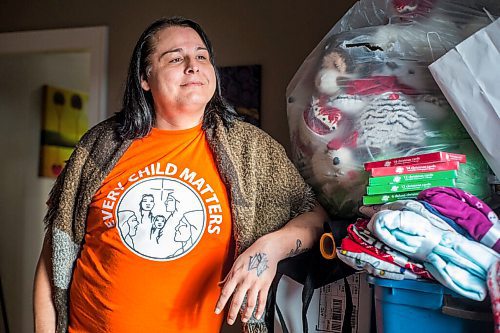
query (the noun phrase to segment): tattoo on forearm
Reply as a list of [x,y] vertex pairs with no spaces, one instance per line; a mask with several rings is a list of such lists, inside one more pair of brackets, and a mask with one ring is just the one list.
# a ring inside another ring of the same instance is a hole
[[300,239],[297,239],[296,242],[296,248],[291,250],[288,255],[288,257],[296,256],[296,255],[300,254],[309,250],[309,248],[302,248],[302,243]]
[[264,253],[256,253],[255,256],[250,256],[249,266],[248,267],[248,271],[255,269],[256,269],[257,273],[257,276],[261,277],[261,275],[268,267],[267,263],[268,263],[267,255]]

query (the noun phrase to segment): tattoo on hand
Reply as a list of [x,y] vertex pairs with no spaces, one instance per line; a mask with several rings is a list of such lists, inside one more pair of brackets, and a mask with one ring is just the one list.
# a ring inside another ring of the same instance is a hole
[[257,273],[257,276],[261,277],[261,275],[268,267],[267,262],[268,264],[267,255],[264,253],[256,253],[255,256],[250,256],[249,266],[248,267],[248,271],[255,269],[256,269]]
[[302,247],[302,243],[300,239],[297,239],[296,242],[296,248],[291,250],[288,255],[288,257],[291,257],[300,254],[309,250],[309,248],[300,248]]

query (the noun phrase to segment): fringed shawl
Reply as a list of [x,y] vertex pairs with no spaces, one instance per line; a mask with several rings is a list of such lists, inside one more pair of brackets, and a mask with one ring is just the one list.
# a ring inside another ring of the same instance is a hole
[[[206,136],[215,158],[220,175],[229,192],[236,246],[236,255],[240,254],[261,236],[278,229],[295,216],[311,210],[314,204],[314,199],[311,189],[305,183],[287,156],[282,146],[268,135],[254,126],[237,120],[227,129],[220,120],[214,128],[206,130]],[[53,275],[53,295],[57,316],[57,333],[66,332],[68,326],[69,306],[68,295],[74,266],[84,239],[88,209],[91,200],[105,178],[131,144],[131,140],[121,140],[116,133],[116,118],[112,117],[89,130],[80,141],[50,193],[48,204],[48,211],[44,220],[51,240]],[[257,320],[253,318],[244,328],[244,332],[268,332],[263,319]]]

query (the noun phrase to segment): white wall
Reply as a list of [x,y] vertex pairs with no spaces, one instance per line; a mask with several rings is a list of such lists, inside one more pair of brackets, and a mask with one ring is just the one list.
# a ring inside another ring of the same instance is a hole
[[357,0],[330,1],[324,0],[267,0],[263,1],[233,0],[223,0],[209,1],[201,0],[179,1],[151,0],[146,2],[136,1],[107,1],[97,0],[75,1],[60,1],[44,0],[34,1],[2,0],[0,15],[0,32],[4,32],[104,25],[109,27],[109,54],[107,70],[107,111],[110,116],[120,109],[124,84],[131,55],[135,43],[144,29],[154,20],[163,16],[179,15],[195,19],[203,26],[213,43],[217,65],[224,66],[262,64],[261,122],[262,128],[281,143],[288,149],[290,148],[286,108],[285,88],[302,62],[335,23]]
[[52,179],[38,177],[38,161],[39,157],[42,99],[42,86],[46,84],[88,92],[90,83],[90,54],[83,53],[53,53],[0,55],[0,275],[2,279],[9,323],[11,332],[32,332],[32,288],[34,271],[41,247],[44,231],[42,221],[45,211],[45,202],[53,181]]

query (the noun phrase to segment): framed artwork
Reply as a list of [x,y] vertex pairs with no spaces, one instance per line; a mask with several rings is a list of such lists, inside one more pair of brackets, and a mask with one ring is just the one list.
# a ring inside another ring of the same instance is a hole
[[45,85],[43,89],[42,119],[39,176],[56,178],[62,170],[66,162],[69,158],[74,148],[81,137],[88,129],[88,116],[87,112],[88,104],[88,95],[87,93],[56,87]]
[[218,67],[221,81],[222,95],[236,110],[243,118],[246,121],[260,127],[260,111],[261,89],[261,65],[251,65],[247,66],[240,66]]

